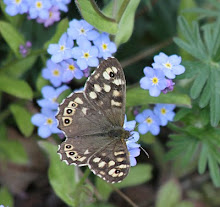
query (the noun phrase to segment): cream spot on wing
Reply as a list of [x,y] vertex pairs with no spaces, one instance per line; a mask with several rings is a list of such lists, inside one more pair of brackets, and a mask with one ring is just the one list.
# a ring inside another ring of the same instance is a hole
[[113,161],[109,161],[108,166],[109,167],[116,165],[115,164],[115,162]]
[[109,92],[111,89],[110,85],[104,84],[104,88],[105,92]]
[[72,122],[72,118],[68,117],[62,117],[63,125],[65,126],[69,126]]
[[121,102],[117,102],[113,100],[111,100],[111,105],[114,106],[122,106],[122,103]]
[[70,101],[68,105],[69,108],[76,108],[78,105],[79,104],[73,101]]
[[105,156],[106,156],[106,153],[104,152],[100,155]]
[[122,162],[124,159],[124,157],[118,157],[117,160],[118,162]]
[[110,80],[110,78],[109,74],[105,71],[104,73],[103,71],[103,76],[106,80]]
[[106,162],[102,161],[98,164],[98,165],[99,168],[103,168],[106,164]]
[[89,94],[90,98],[94,99],[97,98],[97,94],[93,91],[92,90]]
[[113,71],[109,66],[106,70],[109,75],[110,72],[114,72]]
[[97,163],[102,159],[97,157],[93,159],[93,162]]
[[123,169],[129,167],[125,164],[122,164],[117,167]]
[[113,92],[113,96],[115,96],[116,97],[121,95],[121,93],[119,91],[115,90]]
[[98,92],[101,92],[102,89],[101,88],[98,84],[94,84],[94,90]]
[[117,175],[120,177],[124,175],[123,174],[125,173],[121,172]]
[[75,109],[71,107],[72,108],[66,107],[64,110],[63,116],[64,115],[65,116],[69,116],[74,115],[74,114],[76,110],[77,109]]
[[81,157],[81,158],[76,161],[78,161],[82,162],[87,158],[85,157]]
[[74,148],[73,145],[69,144],[65,144],[64,147],[66,151],[71,150]]
[[116,169],[114,168],[112,169],[107,173],[110,175],[114,174]]
[[102,175],[105,175],[105,172],[103,171],[98,172]]
[[119,152],[114,152],[114,154],[115,156],[125,154],[125,152],[123,151],[117,151]]
[[114,73],[118,73],[116,72],[118,71],[116,67],[112,67],[112,71],[113,69]]
[[82,111],[85,116],[88,109],[83,107],[82,110]]
[[94,77],[96,79],[98,79],[100,75],[98,72]]
[[90,153],[88,149],[83,153],[85,154],[89,154]]
[[76,103],[83,104],[83,102],[81,98],[78,97],[74,100]]
[[124,81],[120,79],[114,79],[112,83],[113,83],[118,86],[124,84]]

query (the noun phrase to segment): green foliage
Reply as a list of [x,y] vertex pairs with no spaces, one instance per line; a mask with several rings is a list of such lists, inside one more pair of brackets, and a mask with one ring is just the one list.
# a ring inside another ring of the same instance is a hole
[[189,23],[185,19],[180,17],[178,20],[181,32],[184,36],[184,40],[177,38],[174,39],[177,45],[178,45],[196,59],[186,63],[192,67],[186,69],[185,77],[189,77],[193,74],[195,78],[190,91],[190,96],[194,99],[198,99],[200,107],[206,107],[209,103],[210,111],[210,117],[211,125],[216,127],[219,122],[220,118],[220,110],[219,106],[220,102],[219,86],[220,70],[219,60],[220,38],[220,21],[216,21],[215,23],[211,24],[207,24],[202,27],[203,32],[203,36],[201,36],[199,25],[197,21],[194,21],[190,27]]
[[[128,187],[133,186],[140,184],[141,184],[150,180],[152,176],[152,169],[151,165],[145,164],[138,164],[137,166],[133,167],[131,167],[131,169],[127,177],[120,183],[114,184],[115,187],[120,188]],[[112,185],[107,183],[106,182],[99,178],[96,178],[96,185],[100,193],[104,199],[108,199],[108,198],[113,190],[114,189],[110,186]]]
[[0,188],[0,199],[1,205],[9,207],[13,207],[14,205],[13,197],[12,196],[6,188]]
[[193,205],[191,202],[185,201],[181,201],[181,190],[179,185],[173,180],[171,180],[164,184],[160,189],[158,193],[155,207],[189,207],[193,207]]
[[29,136],[32,134],[34,127],[32,123],[31,122],[31,118],[32,114],[26,110],[23,106],[16,104],[11,104],[10,107],[10,109],[13,115],[18,127],[24,136],[28,137]]

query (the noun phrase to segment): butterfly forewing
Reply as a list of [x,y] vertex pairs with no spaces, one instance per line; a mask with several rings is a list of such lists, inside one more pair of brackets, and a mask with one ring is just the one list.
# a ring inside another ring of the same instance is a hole
[[115,126],[123,126],[125,111],[126,87],[126,83],[124,75],[123,70],[119,62],[114,58],[110,58],[103,61],[90,77],[85,86],[85,94],[91,105],[99,111],[105,114],[105,117]]

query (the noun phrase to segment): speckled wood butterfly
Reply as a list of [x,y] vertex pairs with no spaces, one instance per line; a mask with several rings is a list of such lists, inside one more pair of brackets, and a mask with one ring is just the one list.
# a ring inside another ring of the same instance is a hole
[[58,153],[61,157],[61,160],[65,161],[68,165],[72,164],[80,166],[88,165],[92,172],[108,182],[113,183],[122,181],[128,174],[130,167],[129,155],[125,141],[130,135],[129,131],[124,130],[123,126],[125,114],[126,84],[124,73],[120,63],[114,58],[109,58],[102,62],[88,79],[85,85],[85,90],[82,92],[76,92],[71,94],[60,104],[57,116],[56,117],[58,121],[58,128],[64,132],[66,136],[66,140],[59,146]]

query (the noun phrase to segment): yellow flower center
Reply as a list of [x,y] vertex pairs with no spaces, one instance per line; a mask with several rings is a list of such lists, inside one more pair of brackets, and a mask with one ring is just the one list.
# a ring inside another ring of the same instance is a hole
[[103,50],[106,50],[107,48],[107,44],[103,43],[102,46]]
[[52,18],[53,14],[54,13],[50,11],[49,14],[49,18]]
[[164,108],[161,109],[161,114],[164,114],[162,115],[166,114],[166,109]]
[[80,31],[81,34],[84,34],[85,32],[84,28],[81,28]]
[[173,68],[172,67],[172,65],[168,62],[164,64],[165,67],[169,69]]
[[157,77],[153,77],[152,79],[152,83],[155,84],[157,84],[159,81]]
[[75,70],[75,66],[73,65],[69,65],[68,68],[69,70],[74,71]]
[[42,2],[41,1],[37,1],[36,4],[37,9],[38,8],[42,8]]
[[50,118],[48,118],[46,122],[48,125],[51,125],[53,122],[54,121]]
[[53,72],[54,77],[55,76],[59,76],[60,74],[59,70],[58,69],[54,69]]
[[52,102],[54,102],[55,103],[57,99],[56,98],[55,96],[53,99],[52,97]]
[[61,51],[64,51],[65,50],[65,46],[63,45],[61,45],[60,48]]
[[21,0],[15,0],[15,2],[16,4],[20,4],[21,2]]
[[149,124],[151,124],[153,121],[151,117],[148,117],[145,121]]
[[83,57],[84,55],[84,58],[88,59],[89,57],[89,53],[87,52],[85,53],[84,53]]

